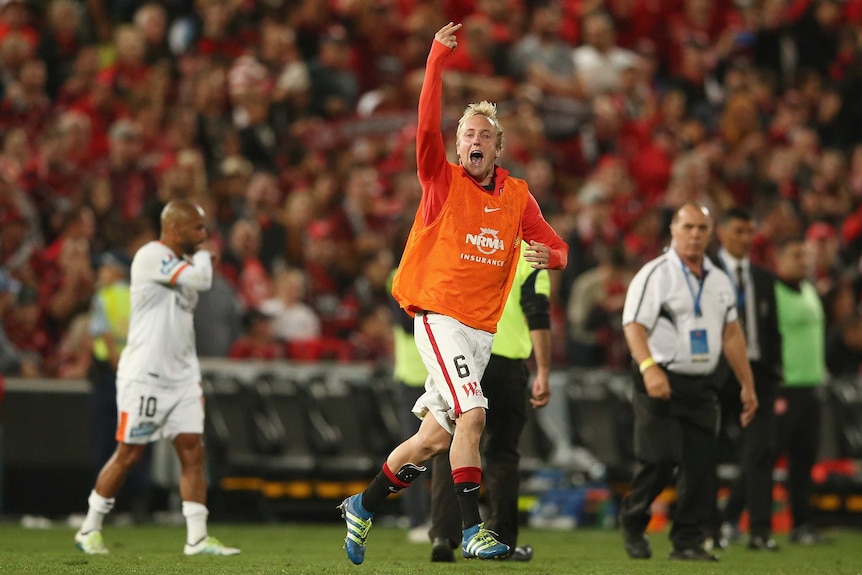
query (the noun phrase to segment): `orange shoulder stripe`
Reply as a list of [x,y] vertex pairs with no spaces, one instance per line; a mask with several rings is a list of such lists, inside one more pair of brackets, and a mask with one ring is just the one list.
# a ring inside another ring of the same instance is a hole
[[173,286],[176,282],[178,277],[183,270],[187,268],[190,264],[186,262],[181,265],[173,275],[170,280],[170,285]]

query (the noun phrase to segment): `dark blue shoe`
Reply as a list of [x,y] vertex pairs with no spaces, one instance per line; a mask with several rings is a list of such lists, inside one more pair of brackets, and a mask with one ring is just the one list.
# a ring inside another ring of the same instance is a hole
[[484,528],[484,523],[480,523],[472,527],[463,531],[462,546],[462,551],[464,559],[505,559],[511,552],[509,546],[499,542],[496,538],[494,533]]
[[369,512],[363,508],[361,501],[361,494],[357,494],[345,499],[338,507],[342,512],[342,516],[345,520],[347,531],[344,547],[351,562],[358,565],[363,563],[366,549],[366,540],[372,524],[373,513]]

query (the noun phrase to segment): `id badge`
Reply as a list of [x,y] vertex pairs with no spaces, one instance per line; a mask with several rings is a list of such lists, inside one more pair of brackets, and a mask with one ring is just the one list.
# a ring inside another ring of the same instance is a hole
[[707,331],[704,329],[695,329],[690,331],[691,362],[705,362],[709,361],[709,347],[707,335]]

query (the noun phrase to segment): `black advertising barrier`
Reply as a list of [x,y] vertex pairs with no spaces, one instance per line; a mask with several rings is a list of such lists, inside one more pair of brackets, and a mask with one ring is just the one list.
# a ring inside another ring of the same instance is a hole
[[[210,487],[218,492],[253,492],[266,502],[307,502],[339,498],[364,485],[391,448],[400,440],[390,373],[386,366],[339,363],[244,362],[208,359],[201,361],[207,409],[207,450]],[[11,516],[27,514],[57,517],[86,511],[86,498],[97,474],[93,445],[91,387],[87,381],[6,379],[4,400],[0,404],[0,514]],[[522,441],[524,475],[555,469],[570,472],[592,458],[608,468],[604,479],[622,484],[630,480],[630,389],[626,375],[599,370],[556,370],[552,374],[556,404],[536,413]],[[842,458],[858,458],[862,450],[862,382],[844,379],[824,387],[821,402],[826,414],[820,456],[823,463]],[[862,516],[862,487],[842,490],[853,497],[853,509]],[[569,439],[577,457],[560,457],[560,443]]]

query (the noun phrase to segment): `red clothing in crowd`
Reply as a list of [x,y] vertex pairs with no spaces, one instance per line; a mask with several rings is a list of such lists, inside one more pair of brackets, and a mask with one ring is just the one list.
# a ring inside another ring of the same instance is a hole
[[663,36],[665,43],[663,51],[665,61],[669,63],[671,76],[677,76],[681,74],[682,48],[686,43],[693,40],[709,46],[715,45],[722,33],[727,29],[730,24],[738,19],[728,0],[712,0],[710,11],[710,16],[706,22],[693,22],[683,10],[679,10],[669,15],[667,19],[665,34]]
[[284,356],[284,350],[283,345],[278,342],[258,342],[246,336],[244,336],[233,343],[229,351],[229,357],[233,359],[247,359],[270,360],[282,359]]
[[109,176],[114,205],[125,221],[132,221],[139,216],[146,202],[156,196],[157,184],[155,177],[151,171],[134,166],[121,171],[111,170]]
[[117,65],[104,69],[100,74],[102,81],[110,82],[111,85],[122,94],[128,94],[133,92],[140,93],[146,90],[150,75],[150,67],[142,63],[139,65]]
[[653,40],[660,36],[659,32],[664,24],[664,19],[674,3],[667,0],[607,0],[608,8],[614,18],[616,24],[617,42],[619,46],[631,49],[636,47],[641,40]]
[[30,26],[25,26],[20,28],[14,29],[6,22],[0,22],[0,43],[1,45],[10,34],[18,34],[26,41],[32,52],[35,52],[39,44],[39,33]]
[[241,38],[230,37],[218,39],[214,38],[203,37],[196,43],[196,50],[198,54],[218,60],[229,61],[233,61],[246,53],[248,44]]
[[260,307],[263,302],[271,296],[271,278],[260,260],[256,258],[249,258],[239,262],[226,257],[221,268],[224,275],[237,291],[240,299],[248,309]]
[[89,157],[93,159],[105,158],[108,153],[108,128],[119,119],[128,117],[129,113],[123,105],[113,103],[105,107],[97,107],[89,94],[71,105],[70,109],[85,114],[90,121],[91,139]]

